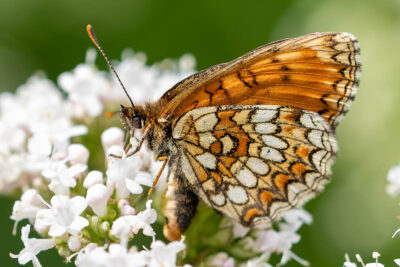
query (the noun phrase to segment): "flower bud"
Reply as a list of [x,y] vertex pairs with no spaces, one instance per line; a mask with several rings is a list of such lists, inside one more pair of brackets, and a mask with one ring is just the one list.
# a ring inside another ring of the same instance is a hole
[[122,207],[126,205],[130,205],[129,201],[126,199],[120,199],[118,202],[118,208],[121,210]]
[[136,213],[135,209],[132,207],[128,205],[124,205],[120,210],[121,211],[121,215],[124,216],[131,215],[135,215]]
[[110,147],[115,145],[118,146],[123,146],[124,142],[124,132],[119,128],[115,127],[111,127],[104,131],[101,136],[101,140],[103,147],[104,151],[107,151]]
[[88,189],[87,193],[86,200],[88,204],[99,217],[102,217],[106,215],[107,211],[107,203],[109,196],[109,192],[107,188],[107,187],[102,184],[95,184]]
[[89,150],[84,146],[80,144],[71,144],[68,148],[68,154],[69,162],[73,165],[80,163],[82,164],[86,164],[88,160],[89,156]]
[[86,177],[84,181],[83,185],[85,188],[89,188],[94,185],[97,184],[103,184],[103,176],[102,172],[95,170],[90,172],[89,172]]

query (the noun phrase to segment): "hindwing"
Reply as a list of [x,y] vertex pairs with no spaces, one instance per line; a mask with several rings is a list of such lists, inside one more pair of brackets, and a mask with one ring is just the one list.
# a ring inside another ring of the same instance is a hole
[[283,211],[299,205],[320,191],[328,180],[331,165],[337,149],[335,136],[324,118],[316,113],[293,107],[270,105],[224,105],[225,106],[199,108],[189,111],[180,118],[173,127],[173,137],[180,154],[180,167],[192,190],[210,206],[245,226],[252,226],[259,223],[273,220]]

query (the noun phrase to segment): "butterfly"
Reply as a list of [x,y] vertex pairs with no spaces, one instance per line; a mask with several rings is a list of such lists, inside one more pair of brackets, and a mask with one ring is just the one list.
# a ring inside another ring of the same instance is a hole
[[[214,66],[199,72],[179,82],[165,93],[158,101],[140,106],[125,107],[121,105],[120,118],[126,130],[131,133],[139,129],[143,134],[138,146],[131,154],[137,152],[144,142],[154,152],[156,157],[169,165],[167,187],[164,198],[163,213],[165,217],[164,234],[169,240],[177,240],[188,227],[195,213],[199,198],[218,212],[247,227],[271,223],[283,212],[301,205],[321,191],[329,180],[332,164],[338,149],[335,134],[335,128],[346,113],[355,97],[360,75],[360,50],[358,40],[350,33],[312,33],[300,37],[281,40],[259,47],[232,61]],[[92,28],[88,26],[88,33],[100,50]]]

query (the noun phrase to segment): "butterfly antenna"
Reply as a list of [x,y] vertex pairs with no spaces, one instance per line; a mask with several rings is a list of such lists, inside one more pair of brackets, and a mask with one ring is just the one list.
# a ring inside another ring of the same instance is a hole
[[97,39],[92,26],[90,24],[88,25],[87,26],[87,31],[90,38],[95,45],[101,53],[105,59],[109,67],[115,75],[121,86],[128,98],[133,108],[134,106],[133,102],[118,75],[105,53],[101,47]]

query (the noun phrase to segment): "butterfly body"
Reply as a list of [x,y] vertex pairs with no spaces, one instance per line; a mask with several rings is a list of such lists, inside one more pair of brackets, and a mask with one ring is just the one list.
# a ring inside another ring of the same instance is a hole
[[198,197],[222,214],[245,226],[252,227],[259,224],[272,222],[284,211],[300,205],[321,191],[329,180],[330,170],[337,148],[334,130],[341,118],[347,111],[354,98],[359,81],[360,65],[358,41],[348,33],[315,33],[296,38],[283,40],[260,47],[231,62],[217,65],[186,78],[164,94],[157,102],[128,108],[122,107],[120,114],[123,125],[130,132],[140,128],[150,149],[154,151],[156,158],[167,157],[170,169],[164,204],[164,215],[166,219],[164,234],[171,240],[177,239],[186,229],[195,213]]

